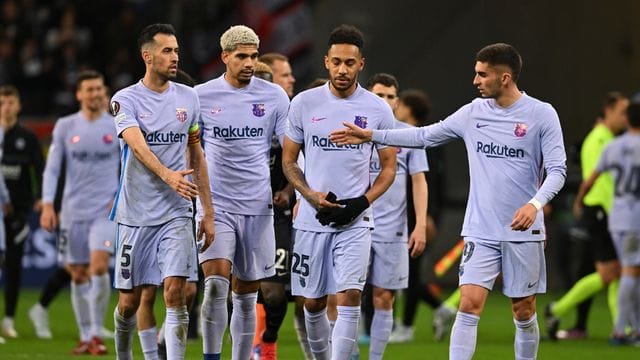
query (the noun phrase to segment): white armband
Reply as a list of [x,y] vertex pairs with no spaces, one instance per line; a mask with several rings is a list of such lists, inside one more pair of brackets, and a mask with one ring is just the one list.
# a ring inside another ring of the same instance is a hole
[[532,198],[528,203],[533,205],[537,210],[539,210],[544,206],[541,203],[541,202],[534,198]]

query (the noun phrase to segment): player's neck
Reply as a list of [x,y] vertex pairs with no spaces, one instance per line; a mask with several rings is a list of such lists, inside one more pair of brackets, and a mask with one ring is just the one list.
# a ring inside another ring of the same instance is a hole
[[93,121],[99,118],[102,113],[102,110],[98,110],[96,111],[89,109],[85,107],[81,107],[81,112],[84,118],[89,121]]
[[142,80],[143,85],[154,92],[161,93],[168,89],[170,85],[169,81],[156,76],[149,72],[147,72]]
[[627,129],[627,133],[635,135],[640,135],[640,127],[630,127]]
[[356,91],[357,85],[356,81],[352,86],[347,89],[343,90],[339,90],[335,88],[331,82],[330,82],[329,86],[330,90],[331,93],[335,96],[339,98],[348,98]]
[[234,78],[229,75],[229,72],[225,72],[224,77],[225,81],[234,88],[241,89],[249,85],[249,82],[241,82]]
[[503,91],[501,95],[495,98],[496,103],[503,108],[507,108],[515,103],[523,95],[519,90],[515,84],[513,86],[509,86]]

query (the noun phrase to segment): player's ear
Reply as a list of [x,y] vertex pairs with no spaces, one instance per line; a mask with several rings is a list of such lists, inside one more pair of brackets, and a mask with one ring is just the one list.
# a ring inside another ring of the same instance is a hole
[[152,60],[152,57],[150,51],[147,49],[143,49],[141,52],[142,57],[145,64],[151,64]]
[[365,58],[363,57],[361,57],[360,64],[360,71],[362,71],[365,65]]
[[329,59],[327,55],[325,55],[324,58],[324,64],[326,69],[329,70]]

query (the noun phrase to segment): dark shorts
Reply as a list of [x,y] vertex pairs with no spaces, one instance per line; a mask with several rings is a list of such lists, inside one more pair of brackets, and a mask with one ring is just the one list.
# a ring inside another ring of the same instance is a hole
[[590,242],[594,261],[601,262],[613,260],[617,259],[616,251],[610,234],[608,230],[608,221],[606,211],[600,206],[585,206],[583,212],[580,224],[586,230],[590,237]]
[[285,284],[287,288],[290,286],[290,272],[292,253],[292,218],[289,211],[287,214],[277,210],[274,213],[274,227],[276,242],[276,250],[275,265],[276,275],[262,280],[268,282],[275,282]]

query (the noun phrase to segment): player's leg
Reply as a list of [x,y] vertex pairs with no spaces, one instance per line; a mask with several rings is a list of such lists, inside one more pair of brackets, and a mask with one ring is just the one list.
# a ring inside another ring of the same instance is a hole
[[115,224],[107,219],[95,219],[91,225],[89,233],[90,264],[91,288],[89,297],[90,301],[89,305],[91,314],[92,340],[95,346],[92,350],[99,352],[101,348],[107,349],[102,342],[105,312],[109,302],[111,291],[111,283],[109,273],[109,262],[114,252],[115,238]]
[[502,251],[503,294],[511,298],[514,323],[516,328],[514,344],[515,359],[536,359],[540,338],[536,312],[536,294],[546,292],[546,268],[544,252],[544,243],[540,241],[530,242],[502,242]]
[[159,286],[161,281],[161,273],[157,258],[159,239],[157,235],[159,226],[141,227],[135,227],[118,224],[116,234],[116,252],[114,278],[115,288],[119,290],[118,303],[114,311],[116,355],[118,359],[132,359],[132,344],[137,325],[136,314],[139,307],[142,291],[145,286]]
[[[373,301],[374,313],[372,321],[369,354],[369,359],[382,359],[387,344],[392,330],[393,322],[394,291],[408,287],[409,263],[409,255],[406,242],[389,242],[373,241],[371,247],[371,258],[369,268],[368,283],[373,285]],[[374,231],[374,240],[378,238]]]
[[4,255],[5,261],[4,274],[4,292],[5,316],[0,325],[0,333],[4,336],[10,338],[17,338],[18,334],[14,325],[14,320],[17,308],[19,291],[21,286],[22,266],[22,259],[24,252],[24,245],[26,237],[28,233],[28,228],[21,216],[19,217],[12,216],[5,218],[6,242],[6,250]]
[[357,228],[335,233],[332,246],[335,284],[337,300],[337,308],[338,314],[332,337],[332,353],[333,359],[348,359],[357,341],[358,325],[360,314],[360,306],[361,294],[367,275],[371,245],[371,230],[364,228]]
[[192,275],[192,270],[195,245],[192,228],[194,221],[190,218],[176,218],[160,226],[156,235],[159,239],[157,254],[158,265],[163,278],[163,294],[166,311],[166,315],[164,323],[167,358],[172,359],[183,359],[185,354],[189,320],[185,292],[187,279]]
[[243,359],[251,357],[251,353],[256,322],[255,308],[257,299],[257,294],[261,280],[275,275],[275,238],[273,220],[273,216],[238,216],[236,217],[237,225],[237,240],[234,261],[234,271],[232,281],[232,294],[233,310],[230,325],[233,355],[233,359]]
[[136,318],[138,331],[138,335],[141,347],[145,360],[152,360],[158,358],[157,331],[155,315],[153,311],[156,297],[157,287],[155,286],[143,286],[140,300],[140,304],[136,313]]
[[333,271],[331,250],[333,233],[319,233],[308,231],[297,230],[294,244],[291,277],[292,294],[304,298],[304,306],[303,306],[305,326],[309,347],[314,359],[331,359],[331,349],[329,345],[329,339],[331,335],[329,320],[327,316],[327,294],[335,293],[335,285],[333,281]]
[[640,233],[636,232],[616,232],[611,234],[622,265],[622,274],[618,294],[618,314],[610,341],[614,344],[640,340],[625,336],[625,329],[630,325],[634,336],[640,335],[639,331],[638,316],[640,301],[638,290],[640,287]]
[[287,296],[284,283],[270,282],[265,281],[260,285],[263,296],[263,305],[265,310],[266,320],[265,329],[261,335],[262,345],[261,358],[267,360],[276,359],[276,342],[278,338],[278,332],[285,318],[288,304],[287,300]]
[[70,275],[64,267],[59,267],[49,278],[41,294],[39,301],[31,307],[28,313],[30,320],[34,326],[37,337],[43,339],[52,339],[52,334],[49,326],[48,313],[47,309],[52,300],[56,297],[60,290],[70,283],[71,279]]
[[459,308],[451,332],[449,354],[449,358],[454,360],[471,359],[475,351],[477,336],[478,323],[486,301],[488,294],[501,270],[501,254],[499,242],[483,241],[479,239],[468,237],[464,239],[465,245],[459,271],[459,282],[461,295]]
[[310,347],[306,327],[304,312],[304,297],[297,296],[293,298],[295,303],[294,308],[294,327],[299,344],[306,360],[313,360],[313,354]]
[[437,341],[442,341],[446,336],[455,318],[460,301],[460,289],[458,288],[446,299],[442,303],[434,313],[434,318],[432,324],[434,331],[434,339]]

